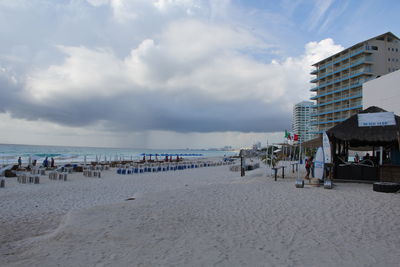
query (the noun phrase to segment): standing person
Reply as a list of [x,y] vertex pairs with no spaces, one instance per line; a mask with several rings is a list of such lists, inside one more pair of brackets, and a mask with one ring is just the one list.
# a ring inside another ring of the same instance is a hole
[[305,164],[306,172],[307,172],[305,178],[305,179],[309,180],[307,179],[310,179],[309,175],[310,175],[311,168],[313,167],[313,156],[312,156],[307,159],[306,160],[306,166]]
[[21,168],[22,166],[22,160],[20,156],[18,159],[18,168]]
[[55,167],[54,163],[55,165],[54,159],[52,156],[51,161],[51,168],[54,168]]
[[46,169],[48,166],[48,158],[47,156],[43,162],[43,165]]

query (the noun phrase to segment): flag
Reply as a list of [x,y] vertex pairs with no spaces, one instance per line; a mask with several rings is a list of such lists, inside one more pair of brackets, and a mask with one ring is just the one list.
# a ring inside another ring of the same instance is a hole
[[285,138],[289,140],[293,139],[292,138],[291,133],[286,130],[285,131]]
[[296,134],[294,134],[293,139],[294,141],[298,141],[299,140],[299,136]]

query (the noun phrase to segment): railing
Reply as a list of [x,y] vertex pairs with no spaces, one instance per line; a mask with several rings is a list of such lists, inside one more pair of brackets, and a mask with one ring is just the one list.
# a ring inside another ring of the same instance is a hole
[[[319,71],[327,67],[328,66],[332,65],[344,60],[362,52],[367,51],[366,47],[364,46],[361,47],[355,50],[350,52],[351,53],[346,54],[335,60],[330,62],[325,63],[324,65],[320,65],[319,67]],[[368,52],[370,52],[369,50]]]
[[362,108],[362,107],[361,103],[358,102],[353,105],[347,104],[349,105],[343,105],[339,107],[328,109],[320,110],[320,112],[316,114],[310,115],[313,117],[315,117],[330,114],[328,113],[333,113],[345,111]]
[[354,78],[351,76],[358,76],[359,74],[363,74],[365,72],[370,72],[370,69],[365,70],[367,71],[358,72],[335,79],[331,82],[325,83],[318,86],[312,88],[310,91],[315,91],[319,89],[335,83],[346,80],[347,79]]
[[332,91],[322,92],[319,94],[315,95],[313,100],[336,93],[337,93],[350,89],[357,87],[362,85],[361,81],[360,83],[353,83],[349,86],[343,87],[337,87],[340,89],[336,89]]
[[343,98],[335,99],[337,100],[332,100],[318,104],[318,105],[315,106],[317,107],[324,106],[330,104],[342,101],[352,99],[359,97],[362,97],[362,94],[360,93],[352,96],[351,96]]

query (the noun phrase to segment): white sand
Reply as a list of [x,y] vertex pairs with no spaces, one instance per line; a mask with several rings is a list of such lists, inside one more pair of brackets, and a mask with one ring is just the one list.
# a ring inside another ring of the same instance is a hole
[[[218,167],[162,173],[122,176],[109,172],[101,179],[83,177],[77,174],[69,182],[48,181],[40,185],[12,185],[0,191],[1,223],[7,227],[0,229],[0,239],[3,244],[2,264],[8,266],[236,266],[400,266],[400,195],[372,192],[372,185],[358,184],[340,184],[332,190],[310,187],[295,189],[293,179],[281,179],[276,182],[264,176],[261,169],[249,172],[242,178],[228,170],[228,166]],[[48,220],[60,221],[60,216],[71,210],[62,225],[53,233],[36,238],[13,242],[9,241],[38,234],[46,228],[31,231],[27,230],[31,225],[46,224]],[[14,229],[19,229],[24,233],[17,239]],[[133,195],[135,200],[118,202]]]

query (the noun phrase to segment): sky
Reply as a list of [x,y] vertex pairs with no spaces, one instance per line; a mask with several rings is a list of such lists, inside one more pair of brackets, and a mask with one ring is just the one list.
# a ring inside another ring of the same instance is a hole
[[263,144],[281,142],[285,129],[290,130],[293,104],[309,99],[312,64],[358,42],[389,31],[400,35],[398,15],[400,1],[380,0],[203,0],[0,0],[0,143],[15,144],[148,148],[166,149],[171,148],[247,147],[259,141]]

